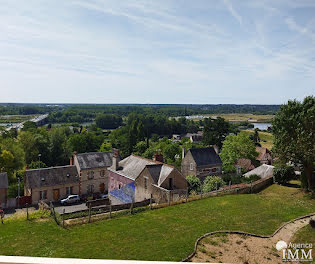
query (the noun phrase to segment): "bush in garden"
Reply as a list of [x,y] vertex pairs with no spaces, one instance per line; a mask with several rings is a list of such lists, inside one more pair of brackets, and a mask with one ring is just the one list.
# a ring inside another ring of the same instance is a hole
[[219,188],[218,189],[222,186],[226,184],[225,183],[220,177],[216,176],[209,176],[205,178],[203,186],[203,192],[210,192],[217,189],[215,188]]
[[275,180],[278,184],[284,184],[288,182],[293,179],[294,179],[295,175],[294,167],[285,165],[279,165],[281,166],[277,166],[274,170],[274,174]]
[[199,178],[195,176],[191,175],[189,176],[187,176],[186,179],[189,185],[188,186],[188,190],[190,194],[195,193],[197,193],[201,191],[201,182]]

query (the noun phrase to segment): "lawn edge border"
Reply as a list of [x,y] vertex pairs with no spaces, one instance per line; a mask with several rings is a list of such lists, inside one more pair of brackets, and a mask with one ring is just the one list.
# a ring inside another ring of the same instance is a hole
[[250,236],[261,238],[270,238],[274,236],[283,228],[288,224],[292,223],[296,221],[310,217],[315,216],[315,212],[310,214],[299,217],[284,223],[271,235],[267,236],[250,233],[239,231],[232,231],[228,230],[216,231],[208,233],[205,234],[198,238],[195,243],[194,250],[189,256],[181,260],[183,261],[180,262],[187,262],[196,254],[198,246],[201,240],[209,236],[216,234],[234,234]]

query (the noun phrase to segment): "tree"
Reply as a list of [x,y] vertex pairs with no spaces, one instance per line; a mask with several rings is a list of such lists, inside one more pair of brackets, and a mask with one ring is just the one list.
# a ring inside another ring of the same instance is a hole
[[23,125],[22,131],[24,131],[33,130],[37,128],[37,127],[36,123],[30,121],[26,121]]
[[248,137],[246,133],[242,133],[242,132],[237,135],[228,135],[223,143],[223,146],[220,155],[223,164],[223,168],[224,172],[234,172],[235,170],[234,164],[235,164],[238,159],[242,158],[249,159],[254,162],[255,161],[258,154],[252,140],[250,140],[249,136]]
[[119,116],[115,114],[100,114],[98,115],[97,115],[95,120],[97,127],[104,129],[115,129],[121,125],[122,123],[122,118]]
[[280,184],[284,184],[288,182],[293,179],[294,179],[295,175],[295,172],[293,167],[291,166],[285,165],[275,166],[274,173],[275,181]]
[[224,120],[223,118],[219,117],[217,119],[213,119],[209,118],[204,119],[203,139],[203,143],[206,145],[216,145],[220,148],[222,147],[222,143],[226,136],[228,135],[230,127],[229,123]]
[[272,132],[274,136],[274,146],[273,150],[283,163],[292,162],[297,165],[301,165],[307,178],[308,190],[312,190],[314,188],[313,181],[314,183],[313,175],[315,156],[315,96],[308,96],[301,102],[294,100],[287,103],[281,106],[272,123]]

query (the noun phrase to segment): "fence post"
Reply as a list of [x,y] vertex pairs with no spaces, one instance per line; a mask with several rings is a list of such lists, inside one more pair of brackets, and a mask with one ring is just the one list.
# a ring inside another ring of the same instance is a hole
[[89,216],[88,221],[90,224],[91,220],[91,203],[89,203]]
[[131,202],[130,210],[130,214],[134,213],[133,212],[133,202]]
[[53,215],[52,202],[50,200],[50,207],[51,215]]
[[250,187],[250,193],[252,193],[252,182],[251,180]]
[[202,191],[203,189],[201,184],[200,198],[201,200],[202,198]]
[[65,209],[63,209],[62,220],[62,226],[64,229],[64,219]]
[[151,192],[150,199],[150,211],[152,208],[152,194]]
[[229,181],[229,192],[231,192],[231,181]]
[[218,195],[218,183],[216,183],[216,195]]
[[187,187],[186,194],[186,204],[188,200],[188,189]]
[[110,212],[109,217],[112,218],[112,206],[110,202],[109,209],[109,214]]
[[26,203],[26,208],[27,220],[29,220],[29,216],[28,207],[28,203]]
[[170,206],[171,201],[170,200],[170,191],[168,191],[168,205]]

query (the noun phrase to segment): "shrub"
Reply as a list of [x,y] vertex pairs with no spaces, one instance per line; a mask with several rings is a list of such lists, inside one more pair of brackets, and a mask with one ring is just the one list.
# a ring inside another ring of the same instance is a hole
[[205,178],[203,188],[203,192],[210,192],[214,190],[216,190],[217,186],[219,188],[224,185],[225,185],[225,182],[220,177],[216,176],[209,176]]
[[186,179],[189,185],[188,188],[188,190],[190,194],[195,193],[197,193],[201,191],[201,182],[199,178],[195,176],[191,175],[189,176],[187,176]]
[[281,166],[277,166],[274,170],[274,174],[275,180],[278,184],[284,184],[288,182],[293,179],[294,179],[295,175],[294,167],[285,165],[279,165]]

